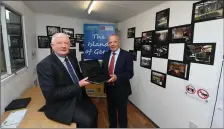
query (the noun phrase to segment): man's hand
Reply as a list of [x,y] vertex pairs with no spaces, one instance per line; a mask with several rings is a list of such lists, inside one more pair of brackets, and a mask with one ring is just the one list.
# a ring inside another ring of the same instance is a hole
[[91,84],[87,81],[85,81],[89,78],[87,77],[79,81],[79,85],[80,87],[85,86]]
[[108,83],[115,82],[117,80],[117,76],[114,74],[109,76],[111,77],[108,81]]

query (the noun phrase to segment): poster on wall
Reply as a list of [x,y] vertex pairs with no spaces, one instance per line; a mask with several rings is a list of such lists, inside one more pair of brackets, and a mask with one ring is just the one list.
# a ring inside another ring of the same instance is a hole
[[170,32],[169,35],[169,39],[170,39],[169,43],[188,43],[192,42],[192,25],[190,24],[186,25],[183,25],[179,26],[171,27],[169,31]]
[[144,57],[141,56],[140,62],[140,66],[146,68],[151,69],[151,66],[152,58]]
[[60,31],[60,27],[58,26],[46,26],[47,32],[47,36],[53,36],[55,33],[59,33]]
[[169,30],[168,29],[166,30],[156,31],[155,34],[155,44],[160,43],[164,43],[162,44],[169,43],[168,41],[169,37],[168,39],[168,34]]
[[195,43],[191,44],[185,44],[184,57],[184,62],[191,62],[205,64],[209,65],[213,65],[215,56],[216,43]]
[[74,38],[74,29],[72,28],[62,28],[62,33],[64,33],[68,35],[70,39],[71,38]]
[[84,24],[84,58],[87,59],[95,59],[102,60],[105,51],[106,53],[109,49],[108,44],[108,39],[110,35],[115,34],[115,25],[113,24]]
[[151,71],[151,82],[161,87],[166,88],[166,74],[152,70]]
[[142,44],[141,37],[137,37],[135,38],[134,39],[134,50],[137,51],[141,51]]
[[169,17],[170,9],[169,8],[156,13],[156,17],[155,30],[163,30],[168,29],[169,23]]
[[153,57],[165,58],[166,60],[168,57],[169,45],[167,44],[155,44],[157,45],[153,45]]
[[152,45],[142,45],[141,54],[142,57],[152,57],[152,49],[153,51]]
[[127,37],[130,38],[134,38],[135,36],[135,27],[131,27],[133,28],[128,28]]
[[153,43],[154,31],[144,31],[146,32],[142,32],[142,44],[144,45],[148,45]]
[[50,40],[48,36],[38,36],[38,48],[49,48],[50,46]]
[[193,4],[193,10],[192,21],[193,23],[198,22],[200,22],[212,20],[224,18],[224,1],[222,0],[204,0],[197,2]]
[[188,80],[189,76],[190,67],[190,63],[186,63],[179,61],[172,60],[168,60],[167,74],[172,76],[177,77],[179,78]]

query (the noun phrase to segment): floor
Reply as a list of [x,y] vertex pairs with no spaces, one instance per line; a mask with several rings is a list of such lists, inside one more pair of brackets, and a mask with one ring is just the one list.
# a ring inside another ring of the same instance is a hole
[[[128,103],[128,128],[156,128],[156,126],[146,117],[133,105],[130,103]],[[107,103],[105,98],[92,98],[93,102],[95,103],[98,108],[99,112],[98,119],[98,128],[107,128],[109,127],[107,111]]]

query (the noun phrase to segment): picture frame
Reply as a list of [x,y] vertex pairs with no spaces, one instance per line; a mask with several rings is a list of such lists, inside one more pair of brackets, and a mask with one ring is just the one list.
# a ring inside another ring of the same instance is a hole
[[168,59],[169,49],[169,44],[157,44],[153,45],[153,52],[152,53],[153,57],[164,58],[164,59]]
[[76,39],[77,43],[84,42],[84,34],[76,34]]
[[171,60],[169,58],[167,68],[167,74],[175,77],[187,80],[189,79],[190,63],[186,63],[181,61]]
[[50,48],[50,38],[47,36],[38,36],[38,48]]
[[141,51],[141,55],[142,57],[146,57],[151,58],[152,56],[152,54],[153,50],[152,45],[142,45]]
[[62,33],[63,33],[67,34],[69,37],[70,38],[74,38],[74,29],[72,28],[63,28],[61,29]]
[[132,28],[128,28],[127,35],[128,38],[135,38],[135,29],[137,28],[133,27]]
[[60,27],[58,26],[46,26],[47,32],[47,36],[52,36],[57,33],[60,33]]
[[151,70],[151,83],[155,84],[163,88],[166,88],[166,74],[162,73],[157,71]]
[[82,52],[84,51],[84,42],[83,41],[79,41],[79,51]]
[[142,44],[142,40],[141,37],[138,37],[134,38],[134,50],[137,51],[141,51]]
[[169,29],[165,30],[155,31],[155,35],[154,38],[155,36],[154,40],[155,44],[168,44],[169,42]]
[[142,32],[142,44],[144,45],[148,45],[153,43],[154,35],[155,31],[146,31]]
[[133,61],[137,61],[137,51],[133,50],[129,50],[129,51],[132,55],[132,57]]
[[193,4],[192,13],[192,23],[202,22],[207,21],[219,19],[224,18],[224,4],[223,0],[203,0],[198,2],[197,2]]
[[156,30],[156,31],[168,29],[169,23],[170,8],[166,8],[168,9],[165,9],[156,13],[155,30]]
[[148,69],[151,69],[152,59],[153,58],[143,57],[141,55],[140,62],[140,66]]
[[183,25],[171,27],[169,29],[169,43],[191,43],[193,40],[193,25],[191,24],[185,24],[187,25]]
[[70,38],[70,47],[76,47],[76,38]]
[[214,64],[215,52],[216,47],[216,43],[194,43],[190,44],[185,44],[184,55],[184,62],[190,62],[204,64],[208,65],[212,65]]

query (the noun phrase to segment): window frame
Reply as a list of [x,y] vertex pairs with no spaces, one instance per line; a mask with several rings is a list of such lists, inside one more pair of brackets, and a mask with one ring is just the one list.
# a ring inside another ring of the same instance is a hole
[[[6,73],[2,74],[4,75],[1,74],[1,82],[8,78],[10,78],[10,76],[12,76],[16,75],[22,71],[24,70],[22,69],[28,68],[28,64],[27,47],[26,42],[25,31],[24,16],[19,12],[14,9],[6,4],[2,2],[0,5],[1,13],[1,20],[2,38],[3,42],[4,52],[6,67]],[[23,49],[25,64],[24,66],[20,68],[15,70],[16,71],[12,71],[11,66],[10,54],[9,49],[9,43],[10,45],[8,38],[7,26],[6,15],[6,10],[8,10],[20,16],[21,34],[22,41],[23,47],[22,47]]]

